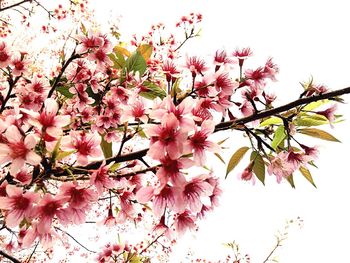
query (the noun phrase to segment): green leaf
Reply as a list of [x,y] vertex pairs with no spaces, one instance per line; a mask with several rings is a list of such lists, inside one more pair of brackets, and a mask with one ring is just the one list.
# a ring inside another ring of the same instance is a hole
[[292,174],[287,177],[286,178],[286,179],[293,189],[294,187],[295,189],[294,179],[293,178],[293,174]]
[[311,111],[321,106],[330,102],[330,100],[326,99],[325,100],[321,100],[314,102],[312,102],[306,105],[303,109],[303,110],[307,111]]
[[151,57],[153,49],[153,46],[148,44],[142,44],[144,45],[140,45],[137,49],[137,50],[142,56],[145,60],[146,61]]
[[114,163],[114,164],[110,166],[109,171],[114,172],[121,166],[121,163]]
[[305,167],[300,167],[299,170],[304,177],[316,188],[317,188],[314,182],[311,174],[309,170]]
[[112,53],[107,56],[112,60],[113,64],[114,62],[113,68],[120,69],[124,67],[126,62],[124,56],[120,53],[115,52],[115,54]]
[[140,92],[139,95],[145,98],[152,100],[158,97],[162,99],[166,97],[167,95],[165,91],[160,87],[154,83],[149,81],[145,81],[144,80],[143,85],[145,89],[146,87],[147,91]]
[[302,134],[317,138],[329,141],[337,142],[341,142],[339,140],[332,135],[325,131],[314,128],[304,128],[299,130],[299,133],[303,133]]
[[274,124],[282,124],[283,122],[283,120],[281,118],[277,117],[273,117],[275,116],[271,117],[263,121],[260,125],[260,127],[266,126]]
[[254,173],[260,181],[264,184],[265,176],[265,164],[262,157],[258,152],[254,151],[251,154],[250,158],[251,162],[252,160],[254,161],[252,169]]
[[124,55],[122,56],[130,57],[131,54],[128,50],[121,46],[115,46],[113,49],[114,52],[117,53]]
[[213,154],[224,164],[226,164],[224,160],[220,154],[216,153]]
[[113,156],[112,145],[111,141],[109,144],[106,140],[105,142],[104,136],[101,136],[101,143],[100,145],[103,152],[105,158],[109,158]]
[[271,146],[275,151],[277,148],[280,144],[285,138],[286,137],[285,130],[284,126],[280,126],[276,129],[272,142],[271,141]]
[[59,152],[59,149],[62,137],[60,137],[55,145],[55,146],[51,154],[51,162],[54,163],[55,163],[57,157]]
[[75,95],[73,94],[69,91],[69,88],[71,87],[67,86],[59,86],[61,87],[57,87],[56,90],[61,94],[67,98],[71,98]]
[[321,119],[320,117],[316,116],[309,116],[307,117],[299,118],[295,120],[295,124],[298,126],[307,126],[305,127],[317,126],[327,124],[329,124],[329,121],[327,120]]
[[147,68],[147,65],[145,60],[142,55],[138,52],[135,53],[133,53],[126,61],[125,66],[127,70],[127,72],[132,72],[130,71],[136,72],[138,71],[142,77]]
[[71,150],[73,151],[65,151],[67,152],[63,151],[60,151],[57,155],[55,159],[56,160],[58,161],[76,152],[76,150]]
[[229,163],[228,164],[225,179],[226,179],[228,175],[238,164],[244,156],[249,149],[250,148],[245,146],[240,148],[234,153],[230,159]]

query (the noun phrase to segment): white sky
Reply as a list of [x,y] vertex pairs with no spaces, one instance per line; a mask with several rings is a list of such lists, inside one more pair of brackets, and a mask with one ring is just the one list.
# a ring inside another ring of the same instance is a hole
[[[281,70],[276,87],[282,103],[296,98],[300,92],[299,82],[306,80],[312,75],[317,82],[323,83],[334,90],[350,86],[349,70],[350,58],[350,47],[348,7],[347,1],[277,1],[270,0],[218,1],[181,0],[173,1],[95,1],[91,0],[96,6],[96,14],[102,24],[107,18],[122,15],[120,27],[123,34],[141,34],[147,32],[151,25],[158,22],[163,22],[171,28],[180,17],[191,12],[201,12],[204,16],[202,37],[186,45],[186,51],[212,54],[220,47],[232,51],[237,47],[250,46],[256,55],[251,60],[252,67],[261,65],[271,55]],[[223,256],[230,251],[223,248],[222,243],[235,240],[240,244],[243,251],[250,253],[253,262],[262,262],[275,242],[274,235],[276,231],[284,226],[285,220],[301,216],[304,220],[303,230],[294,231],[279,253],[281,263],[308,262],[345,262],[350,260],[348,247],[350,234],[348,207],[350,198],[350,176],[348,166],[349,158],[347,152],[350,145],[350,120],[335,126],[332,133],[341,140],[342,144],[329,143],[305,138],[304,142],[314,142],[322,147],[318,170],[311,170],[318,188],[314,189],[300,174],[294,177],[298,189],[293,190],[286,184],[276,185],[274,178],[268,178],[267,186],[263,187],[258,183],[254,186],[238,181],[233,173],[224,184],[226,190],[221,202],[221,207],[208,216],[196,238],[190,235],[175,248],[176,256],[172,262],[179,262],[179,258],[185,258],[187,247],[191,245],[198,256],[216,259],[218,254]],[[234,137],[230,143],[231,150],[227,151],[226,160],[241,144],[241,136],[235,142]],[[350,119],[350,105],[345,105],[341,112]],[[225,166],[215,167],[218,176],[224,177]],[[345,100],[350,101],[348,95]]]

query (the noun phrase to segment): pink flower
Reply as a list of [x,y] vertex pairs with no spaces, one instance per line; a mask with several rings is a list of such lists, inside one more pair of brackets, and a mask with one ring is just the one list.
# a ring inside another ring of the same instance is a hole
[[190,210],[194,213],[198,213],[201,209],[203,204],[201,200],[202,197],[208,197],[212,195],[213,191],[213,186],[211,185],[202,178],[202,176],[201,176],[194,178],[189,182],[185,185],[182,191],[182,196],[184,204],[189,206]]
[[15,76],[19,76],[27,70],[27,67],[29,63],[28,61],[24,60],[24,55],[17,53],[12,58],[11,63],[13,67],[12,72],[13,75]]
[[81,209],[86,207],[87,206],[92,202],[97,200],[97,193],[92,189],[87,188],[82,186],[80,186],[76,183],[70,182],[65,182],[61,185],[59,195],[60,196],[68,198],[67,202],[68,202],[70,207],[77,209]]
[[25,163],[30,163],[28,164],[36,165],[40,163],[41,157],[33,151],[33,149],[37,143],[37,138],[32,134],[27,135],[24,139],[16,126],[12,125],[5,131],[5,137],[7,141],[6,143],[0,143],[0,163],[4,164],[11,161],[10,172],[13,176],[23,167]]
[[219,152],[221,149],[217,144],[212,142],[208,140],[209,135],[212,134],[215,128],[215,124],[213,121],[209,120],[205,120],[202,124],[201,126],[201,130],[197,130],[197,128],[195,129],[195,133],[189,137],[188,141],[186,142],[185,143],[185,152],[188,153],[192,153],[193,151],[194,161],[195,161],[197,165],[203,166],[205,164],[206,160],[206,151]]
[[260,67],[255,70],[249,69],[248,68],[245,72],[245,76],[250,84],[250,86],[254,86],[259,89],[261,89],[264,87],[265,83],[266,74],[264,72],[262,67]]
[[77,163],[81,165],[88,165],[89,159],[94,158],[101,158],[103,154],[101,148],[100,149],[101,138],[99,134],[95,132],[96,133],[87,133],[83,131],[71,131],[69,136],[63,136],[62,141],[61,149],[65,151],[70,151],[75,150],[77,155]]
[[150,144],[150,148],[147,154],[154,159],[160,159],[164,157],[167,153],[171,159],[175,159],[179,158],[183,151],[183,141],[187,138],[187,134],[181,130],[179,126],[179,122],[173,113],[170,113],[163,118],[161,124],[157,125],[152,125],[145,129],[146,134],[151,137]]
[[10,63],[10,61],[11,55],[6,46],[5,42],[1,42],[0,45],[0,68],[4,68],[8,66]]
[[217,50],[215,54],[214,59],[215,71],[218,71],[221,66],[224,66],[228,64],[232,64],[235,62],[230,59],[229,59],[225,50]]
[[27,248],[31,246],[34,242],[36,238],[39,238],[40,242],[44,249],[48,249],[48,248],[52,247],[54,239],[59,238],[57,234],[50,229],[46,232],[40,232],[39,230],[39,226],[40,222],[33,222],[32,221],[31,226],[28,230],[25,231],[22,242],[22,246],[23,248]]
[[266,63],[264,69],[264,73],[266,78],[270,78],[272,81],[276,81],[276,77],[275,77],[278,72],[279,74],[279,69],[277,65],[273,63],[272,58],[269,58]]
[[191,215],[189,211],[187,210],[180,214],[179,214],[176,216],[174,225],[176,230],[180,235],[182,234],[188,230],[194,229],[196,227],[195,222],[195,217]]
[[61,222],[65,222],[68,216],[64,214],[64,210],[63,207],[66,202],[67,202],[68,198],[66,197],[53,196],[50,194],[45,194],[41,200],[36,208],[36,212],[39,219],[38,225],[37,228],[38,232],[41,234],[49,233],[51,228],[52,222],[55,216],[61,220]]
[[99,169],[93,171],[90,178],[90,184],[95,186],[99,194],[100,194],[103,192],[104,188],[109,189],[113,188],[115,185],[114,181],[110,178],[108,173],[110,166],[114,163],[108,164],[110,165],[105,165],[105,160],[101,165]]
[[23,109],[21,110],[31,116],[29,123],[38,128],[44,133],[47,133],[50,137],[56,138],[62,135],[62,128],[68,125],[70,122],[71,117],[68,115],[57,115],[58,109],[58,105],[56,101],[51,98],[45,99],[44,105],[45,107],[41,113],[30,111]]
[[18,171],[14,177],[15,179],[16,180],[21,183],[25,185],[29,184],[32,180],[32,173],[25,165],[19,172]]
[[171,60],[167,60],[163,63],[162,68],[162,69],[165,74],[167,82],[173,82],[174,84],[175,80],[180,76],[179,72],[180,73],[176,68],[175,64]]
[[238,87],[238,83],[237,82],[233,82],[229,76],[228,73],[220,73],[218,71],[216,75],[215,73],[215,86],[218,92],[219,91],[221,92],[225,95],[232,95],[233,91]]
[[179,105],[175,106],[173,102],[173,99],[169,96],[168,95],[161,103],[158,108],[155,108],[150,114],[150,118],[159,120],[163,119],[165,115],[172,112],[179,122],[179,126],[180,125],[182,130],[187,132],[193,129],[194,125],[193,117],[191,113],[194,103],[193,99],[190,97],[185,98]]
[[291,164],[295,171],[296,170],[300,168],[300,166],[301,166],[311,160],[310,156],[308,156],[304,154],[301,152],[294,152],[293,149],[290,149],[287,154],[286,158],[287,162]]
[[171,211],[180,212],[184,210],[184,204],[182,201],[179,190],[178,188],[169,186],[170,185],[166,185],[154,189],[154,188],[150,186],[142,188],[138,191],[136,195],[136,199],[141,203],[146,203],[154,197],[153,202],[153,210],[154,214],[158,217],[162,216],[166,207],[168,207]]
[[253,54],[250,48],[249,47],[247,48],[238,49],[238,48],[234,51],[233,56],[237,57],[239,61],[239,66],[242,67],[245,59],[249,57]]
[[287,152],[283,151],[279,153],[271,160],[267,170],[270,175],[274,174],[276,177],[278,183],[280,183],[282,179],[282,178],[286,178],[292,174],[295,170],[295,166],[287,160],[288,154]]
[[146,123],[148,122],[148,118],[146,114],[147,112],[145,102],[140,98],[138,99],[136,99],[132,102],[130,104],[124,111],[124,113],[121,119],[121,123],[122,121],[123,123],[131,120],[140,121],[144,123]]
[[193,79],[194,78],[199,74],[203,76],[203,74],[207,69],[205,62],[205,61],[200,58],[196,57],[197,56],[194,56],[187,58],[186,63],[186,68],[187,68],[191,71],[192,75]]
[[252,162],[248,165],[249,166],[245,168],[241,174],[239,174],[239,179],[246,181],[251,181],[253,184],[254,186],[255,182],[255,178],[252,171],[252,166],[253,162]]
[[6,210],[6,225],[9,227],[15,227],[19,225],[23,219],[27,218],[28,220],[33,214],[33,205],[39,200],[39,196],[37,193],[29,192],[23,193],[22,189],[12,185],[7,185],[6,189],[7,197],[0,197],[0,209]]
[[328,122],[333,122],[335,119],[335,114],[334,114],[337,109],[337,105],[335,104],[333,105],[327,109],[325,110],[316,112],[316,113],[325,117],[330,121]]
[[81,41],[81,43],[78,47],[77,52],[80,53],[84,53],[88,51],[88,50],[95,49],[102,46],[104,42],[104,41],[102,37],[93,35],[90,31],[87,36],[81,36],[79,40]]
[[160,181],[161,185],[164,185],[168,183],[168,182],[170,178],[171,183],[176,186],[180,186],[184,184],[186,180],[181,170],[184,169],[192,167],[194,165],[193,161],[187,158],[185,158],[171,159],[167,154],[165,157],[160,159],[162,166],[158,169],[156,174]]
[[102,70],[106,67],[112,66],[114,64],[108,56],[108,54],[111,51],[103,47],[96,50],[89,54],[88,59],[96,62],[97,64],[97,68],[101,70]]

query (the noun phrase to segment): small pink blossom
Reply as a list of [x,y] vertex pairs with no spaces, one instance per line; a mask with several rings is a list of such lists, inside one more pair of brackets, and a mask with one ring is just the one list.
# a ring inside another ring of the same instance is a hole
[[11,54],[8,50],[7,46],[6,46],[5,42],[1,42],[0,45],[0,68],[4,68],[6,67],[10,64],[11,58]]
[[69,136],[65,136],[62,138],[62,142],[61,146],[62,150],[66,151],[70,151],[75,150],[77,155],[77,163],[81,165],[85,165],[89,163],[89,159],[94,158],[101,158],[103,155],[102,151],[100,147],[101,140],[101,136],[97,133],[87,133],[83,131],[71,131]]
[[295,167],[292,163],[287,160],[288,154],[287,152],[283,151],[279,153],[271,160],[267,170],[270,175],[274,174],[276,177],[278,183],[280,183],[282,179],[282,178],[286,178],[290,176],[295,171]]
[[187,210],[180,214],[179,214],[176,216],[174,225],[177,233],[179,233],[179,235],[181,235],[188,230],[191,230],[195,228],[196,227],[195,222],[195,217],[191,215],[189,211]]
[[101,165],[99,169],[93,171],[91,174],[90,180],[90,184],[95,186],[99,194],[101,194],[104,190],[104,188],[109,189],[113,188],[115,185],[114,181],[109,177],[109,169],[112,164],[108,165],[105,165],[105,160]]
[[71,117],[68,115],[57,115],[58,111],[58,104],[53,98],[47,98],[44,103],[44,108],[41,113],[30,111],[23,109],[22,111],[30,115],[31,117],[29,123],[41,130],[44,134],[47,133],[50,137],[56,138],[62,135],[62,128],[68,125],[70,122]]
[[203,166],[205,164],[206,160],[206,151],[217,152],[219,152],[221,149],[217,144],[208,140],[209,135],[211,135],[214,131],[215,127],[215,123],[213,121],[209,120],[205,120],[202,124],[200,130],[195,129],[195,133],[189,137],[187,142],[185,142],[185,152],[187,153],[191,153],[193,152],[194,161],[195,161],[197,165]]
[[179,122],[173,113],[170,113],[163,118],[161,124],[157,125],[152,125],[145,129],[146,134],[151,137],[150,144],[150,148],[148,152],[149,156],[155,159],[159,159],[163,157],[167,154],[173,159],[179,158],[183,151],[183,143],[187,136],[187,135],[184,131],[179,128]]
[[203,176],[199,176],[194,178],[185,185],[182,191],[182,198],[185,205],[185,206],[188,205],[189,209],[194,213],[199,213],[203,205],[201,198],[204,197],[208,197],[212,195],[213,191],[213,186],[204,180],[206,179],[201,177]]
[[249,47],[247,48],[238,49],[238,48],[233,52],[233,56],[237,57],[239,61],[239,66],[242,67],[244,62],[244,60],[253,55],[253,54],[250,48]]
[[62,223],[64,223],[68,217],[64,212],[63,206],[67,202],[68,198],[66,197],[53,196],[50,194],[45,194],[41,200],[36,208],[36,213],[39,219],[39,221],[37,227],[37,231],[41,234],[49,233],[52,223],[53,219],[56,217],[60,219]]
[[6,210],[6,214],[5,219],[7,227],[15,227],[19,225],[22,220],[26,218],[28,219],[33,216],[33,205],[39,200],[39,196],[37,193],[29,192],[23,193],[22,189],[12,185],[7,185],[6,189],[7,197],[0,197],[0,209]]
[[0,143],[0,163],[4,164],[11,161],[10,172],[13,176],[23,167],[25,163],[30,163],[28,164],[36,165],[40,163],[41,157],[33,151],[33,149],[37,143],[37,138],[34,134],[30,134],[23,138],[22,134],[20,132],[16,126],[12,125],[5,131],[5,137],[7,141],[6,143]]

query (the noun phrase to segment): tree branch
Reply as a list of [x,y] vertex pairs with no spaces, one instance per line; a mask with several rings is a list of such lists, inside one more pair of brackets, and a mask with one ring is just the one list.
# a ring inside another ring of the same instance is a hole
[[275,115],[289,110],[295,108],[295,107],[325,99],[328,99],[340,96],[346,94],[350,94],[350,87],[342,89],[333,91],[315,96],[308,97],[299,99],[279,107],[274,108],[269,110],[262,111],[258,113],[242,118],[231,121],[226,122],[222,122],[215,126],[215,132],[222,130],[226,130],[234,127],[235,125],[244,124],[257,120]]
[[[333,91],[319,95],[299,99],[279,107],[259,112],[246,117],[226,122],[221,122],[215,126],[215,132],[231,129],[238,125],[242,125],[253,121],[272,116],[289,110],[299,106],[324,99],[328,99],[340,96],[346,94],[350,94],[350,87],[342,89]],[[149,148],[123,155],[116,156],[106,159],[106,165],[112,162],[116,162],[116,163],[140,159],[146,155],[149,149]],[[103,161],[97,161],[84,166],[79,166],[75,168],[82,169],[91,170],[98,169],[101,165]]]
[[16,7],[27,2],[31,2],[33,0],[23,0],[23,1],[12,4],[13,5],[6,6],[2,8],[0,6],[0,12],[2,12],[9,9]]
[[0,251],[0,255],[6,258],[15,263],[20,263],[22,262],[12,256],[8,254],[1,250]]

